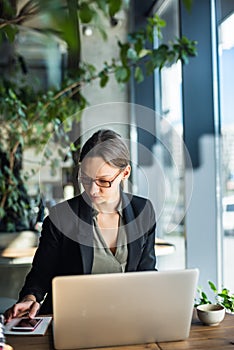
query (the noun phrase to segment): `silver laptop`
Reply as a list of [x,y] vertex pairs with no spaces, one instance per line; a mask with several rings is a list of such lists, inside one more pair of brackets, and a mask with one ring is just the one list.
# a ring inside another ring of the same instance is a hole
[[144,272],[123,273],[90,275],[57,277],[53,279],[54,343],[56,349],[66,349],[89,348],[120,345],[150,343],[154,342],[182,340],[189,336],[195,295],[198,277],[198,269],[188,269],[157,272],[148,271]]

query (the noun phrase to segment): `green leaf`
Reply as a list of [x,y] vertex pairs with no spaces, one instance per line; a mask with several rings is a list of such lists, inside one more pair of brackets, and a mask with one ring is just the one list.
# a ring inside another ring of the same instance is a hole
[[227,294],[219,293],[218,292],[218,297],[223,298],[223,301],[221,302],[226,302],[228,297]]
[[151,50],[147,49],[143,49],[141,50],[140,50],[139,54],[138,52],[139,58],[142,58],[150,54],[151,52]]
[[18,99],[17,98],[16,94],[15,93],[12,89],[8,89],[10,90],[8,92],[10,97],[14,100]]
[[6,36],[10,42],[13,42],[15,38],[16,33],[18,32],[17,28],[11,25],[8,25],[4,27],[4,31]]
[[134,47],[138,55],[139,55],[139,53],[143,50],[144,46],[144,42],[140,39],[139,39],[134,43]]
[[166,26],[166,22],[156,14],[152,17],[148,18],[147,23],[146,31],[147,37],[150,42],[153,42],[154,38],[155,33],[159,39],[162,39],[162,35],[161,28],[165,27]]
[[24,111],[22,107],[18,107],[18,114],[19,116],[24,118],[26,116]]
[[208,283],[212,291],[213,290],[216,294],[218,292],[216,287],[213,282],[209,281],[208,282]]
[[94,15],[94,12],[87,3],[83,2],[83,4],[82,2],[79,8],[79,16],[81,20],[82,23],[87,23],[91,22],[92,19]]
[[120,48],[120,57],[123,65],[127,65],[127,54],[130,47],[130,44],[128,43],[123,44],[120,42],[118,42],[118,44]]
[[5,216],[5,212],[4,208],[0,207],[0,218],[3,218]]
[[74,143],[71,143],[70,146],[71,151],[73,152],[77,151],[77,146],[74,145]]
[[105,87],[109,80],[109,76],[105,73],[103,71],[100,75],[100,87],[103,87],[101,88]]
[[206,293],[202,291],[201,295],[203,299],[206,299],[204,300],[208,299],[206,294],[204,294]]
[[169,51],[168,45],[162,44],[156,49],[152,50],[151,58],[148,58],[151,60],[147,62],[147,74],[152,74],[153,70],[156,68],[162,69],[162,68],[167,62],[168,55]]
[[127,58],[133,61],[137,61],[138,60],[138,56],[136,50],[132,49],[134,48],[129,48],[127,51]]
[[134,76],[137,82],[139,83],[143,81],[144,80],[144,76],[141,68],[139,66],[135,68]]
[[122,4],[122,0],[109,0],[109,14],[111,17],[115,17],[114,16],[120,9]]
[[223,288],[222,293],[229,294],[229,290],[227,288]]
[[7,165],[3,165],[5,166],[3,168],[5,173],[11,176],[12,174],[11,170],[10,169]]
[[120,66],[121,67],[117,67],[115,71],[115,77],[117,81],[121,83],[122,82],[127,82],[130,76],[130,69],[128,67]]
[[162,28],[166,26],[166,21],[164,20],[160,17],[159,17],[157,13],[152,17],[149,17],[147,21],[149,25],[153,27]]
[[9,18],[10,17],[11,17],[15,16],[16,12],[16,7],[12,4],[15,4],[11,2],[13,1],[8,0],[5,0],[1,1],[1,14],[3,14]]
[[146,69],[146,74],[149,75],[153,73],[156,67],[155,66],[151,60],[147,62],[146,63],[145,65]]

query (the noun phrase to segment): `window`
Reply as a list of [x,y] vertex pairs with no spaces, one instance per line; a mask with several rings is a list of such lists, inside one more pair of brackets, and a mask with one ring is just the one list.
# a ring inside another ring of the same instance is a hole
[[220,83],[221,105],[221,130],[223,142],[222,153],[222,171],[223,215],[224,248],[224,278],[223,282],[224,286],[234,291],[234,286],[233,273],[231,267],[234,263],[233,251],[234,249],[234,121],[233,112],[234,108],[233,91],[234,72],[233,68],[234,56],[234,39],[233,35],[234,29],[234,6],[233,2],[221,2],[222,8],[221,18],[222,18],[219,28],[219,45],[220,67]]
[[[160,87],[157,85],[155,89],[160,89],[160,96],[159,101],[156,101],[156,108],[159,115],[156,126],[160,141],[160,145],[156,151],[161,154],[161,163],[165,178],[165,202],[161,217],[159,219],[159,224],[158,235],[167,241],[174,244],[176,249],[173,254],[159,258],[158,265],[158,269],[177,269],[185,267],[185,247],[184,224],[183,218],[185,213],[184,200],[184,163],[183,132],[182,109],[182,80],[181,63],[179,62],[169,67],[164,67],[160,73],[156,72],[156,82],[159,82]],[[170,40],[179,35],[179,16],[178,1],[171,0],[163,2],[161,6],[155,9],[160,17],[166,21],[166,26],[163,30],[163,40],[166,44]]]

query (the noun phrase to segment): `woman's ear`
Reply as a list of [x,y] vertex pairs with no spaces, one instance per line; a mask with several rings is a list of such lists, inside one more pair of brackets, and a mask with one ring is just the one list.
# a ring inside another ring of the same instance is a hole
[[129,165],[127,165],[123,172],[123,180],[128,178],[130,176],[131,170],[131,166]]

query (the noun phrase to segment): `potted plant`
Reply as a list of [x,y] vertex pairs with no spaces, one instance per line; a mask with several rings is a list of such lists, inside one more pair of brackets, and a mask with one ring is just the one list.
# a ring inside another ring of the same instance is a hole
[[[220,304],[221,305],[225,308],[227,312],[233,313],[234,311],[234,294],[232,294],[228,288],[223,287],[221,291],[218,291],[218,290],[214,283],[210,281],[208,281],[208,282],[210,289],[214,294],[214,298],[216,304]],[[215,302],[211,301],[207,295],[201,287],[198,287],[198,291],[199,295],[197,299],[195,299],[195,308],[199,305],[208,304],[212,304]]]
[[225,316],[225,312],[234,313],[234,295],[227,288],[223,288],[220,292],[212,281],[208,281],[209,286],[211,290],[214,294],[214,298],[211,300],[204,291],[201,287],[198,287],[198,298],[196,298],[194,306],[196,307],[198,317],[204,324],[209,325],[218,325],[222,321]]

